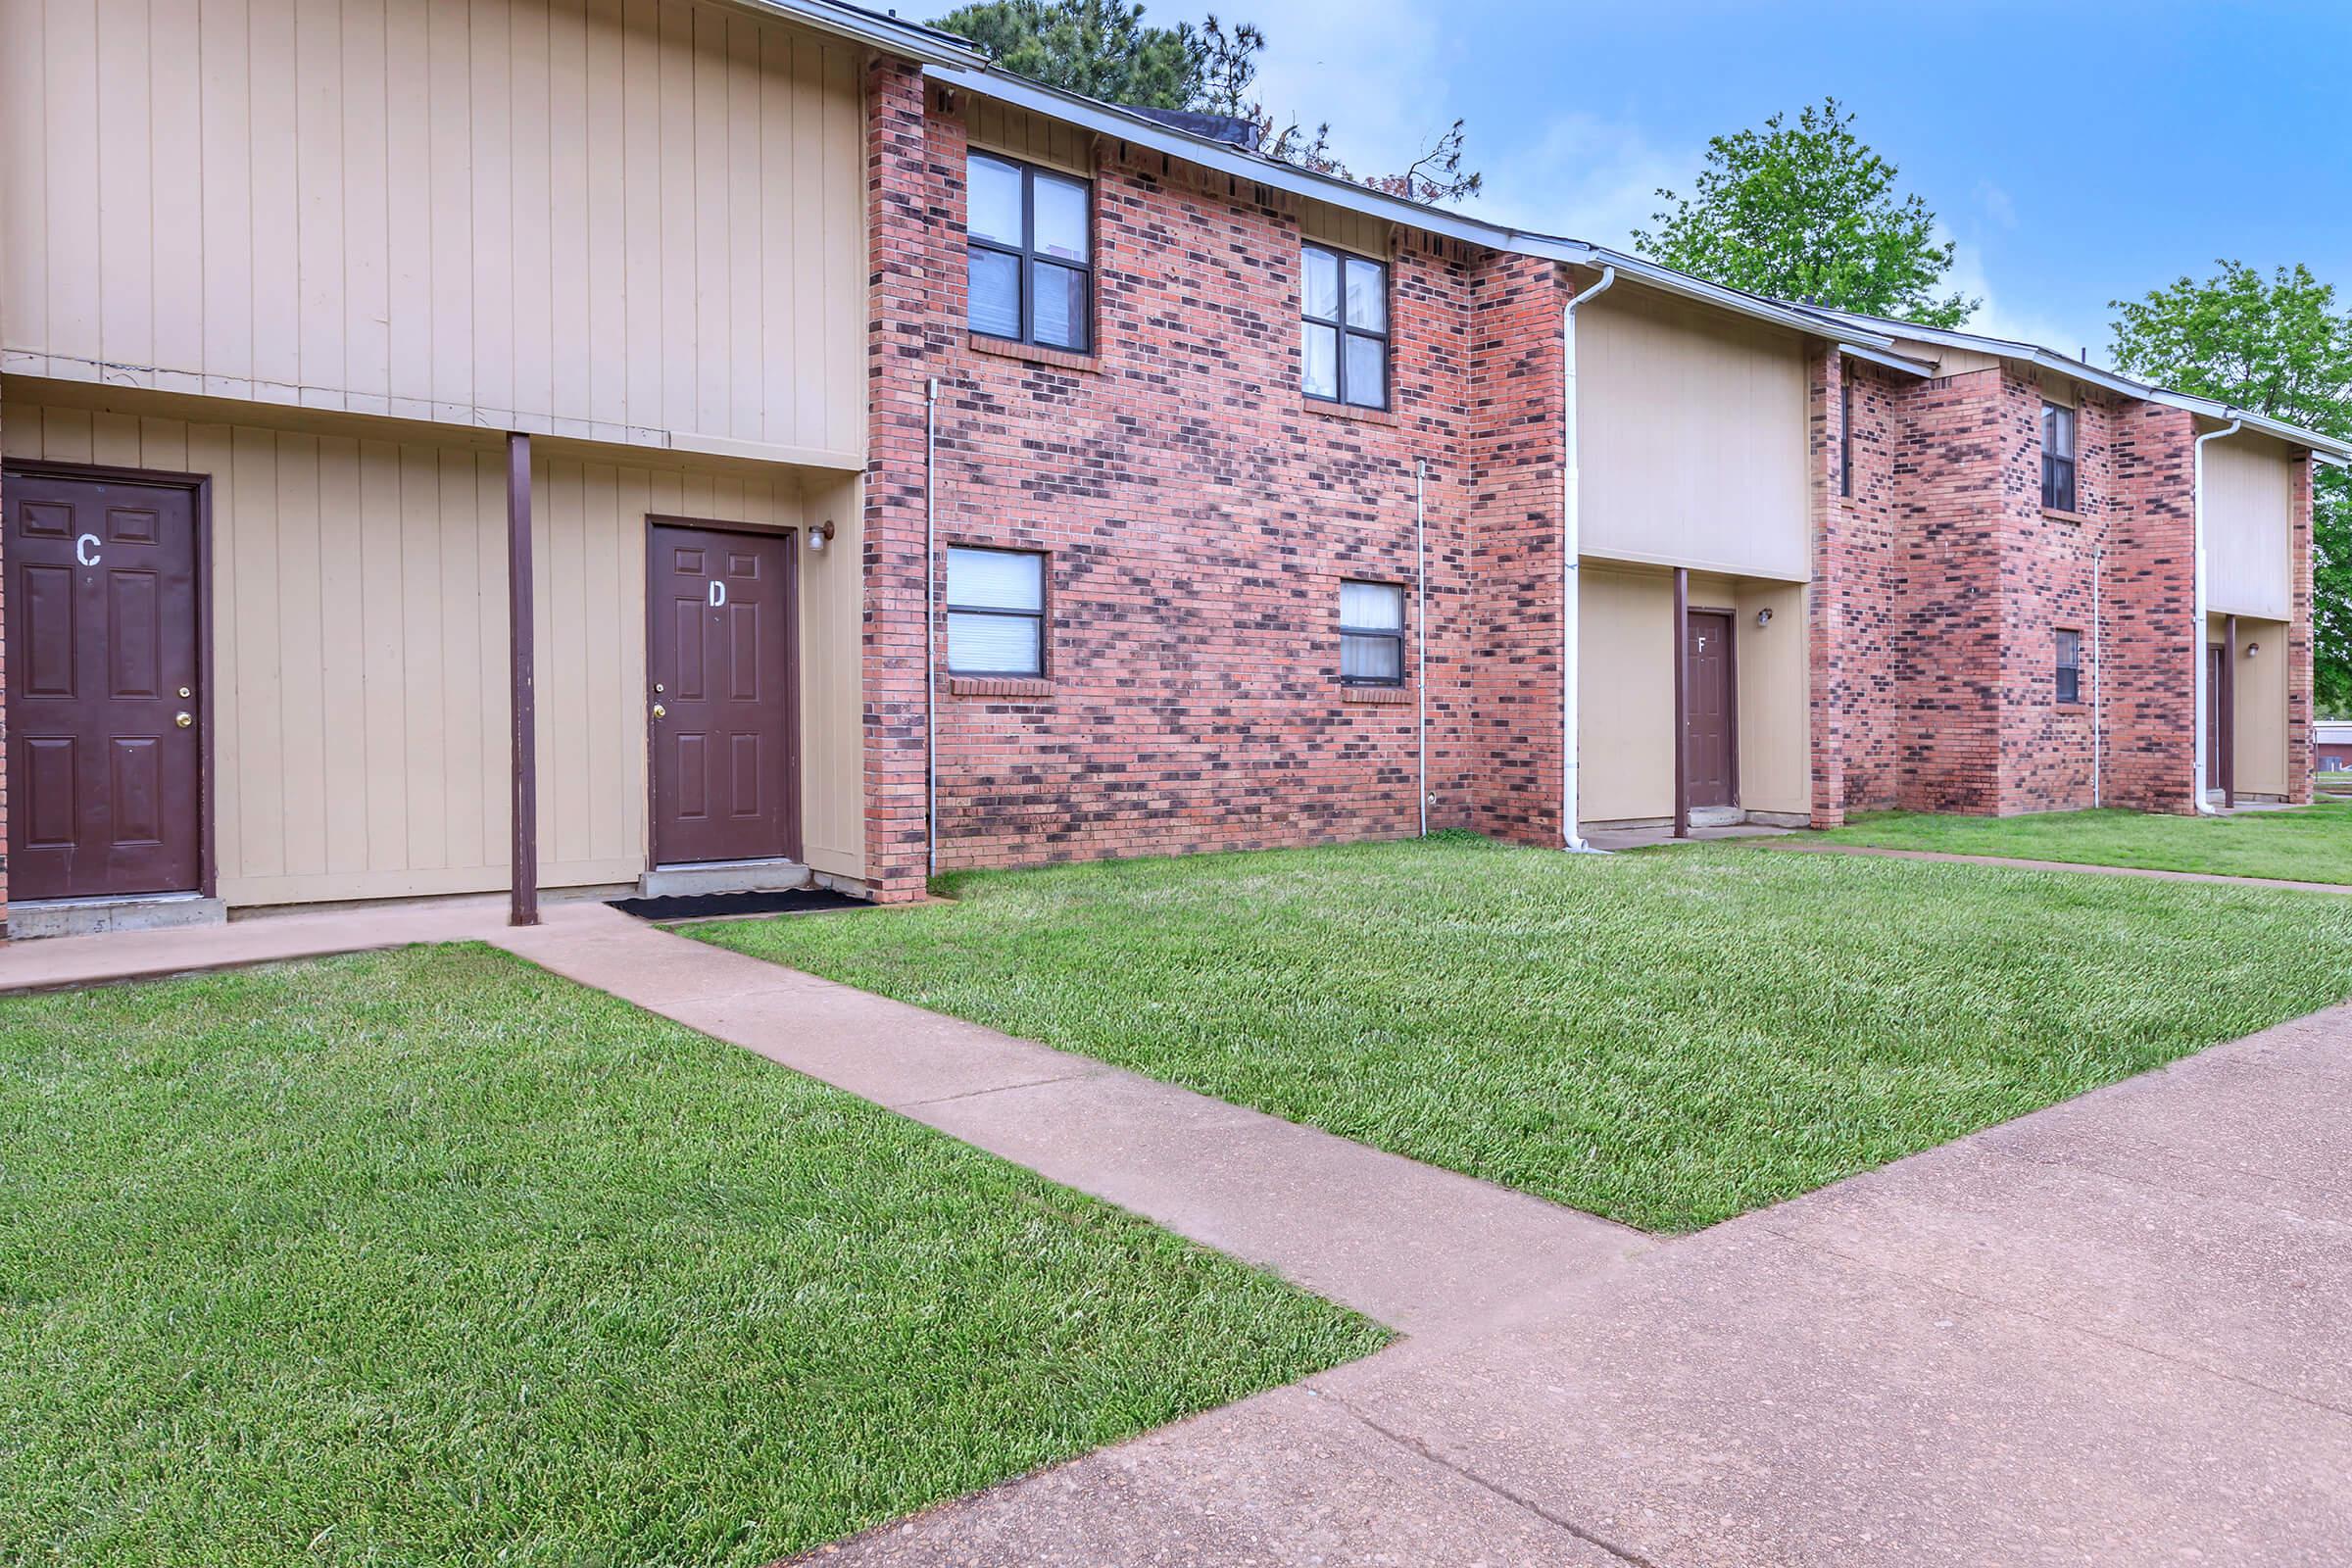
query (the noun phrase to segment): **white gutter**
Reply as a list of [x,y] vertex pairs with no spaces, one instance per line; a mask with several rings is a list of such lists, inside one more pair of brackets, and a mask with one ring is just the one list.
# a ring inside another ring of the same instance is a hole
[[2205,448],[2208,442],[2239,432],[2244,421],[2234,419],[2227,428],[2196,435],[2193,442],[2192,488],[2193,601],[2194,628],[2193,642],[2194,809],[2201,814],[2217,814],[2207,800],[2207,780],[2212,761],[2207,753],[2207,651],[2208,591],[2205,517]]
[[1580,681],[1579,648],[1581,613],[1580,556],[1581,552],[1580,466],[1576,309],[1609,289],[1616,282],[1617,269],[1609,265],[1592,287],[1570,297],[1562,312],[1564,439],[1562,551],[1562,779],[1561,829],[1564,849],[1573,853],[1595,853],[1581,836],[1579,773]]
[[1428,629],[1424,490],[1427,461],[1416,460],[1415,496],[1417,703],[1417,737],[1419,826],[1421,836],[1427,838],[1430,798],[1428,786],[1427,660]]
[[927,66],[984,67],[987,57],[978,47],[956,35],[831,0],[749,0],[749,9],[784,16],[803,25],[833,36],[868,44]]

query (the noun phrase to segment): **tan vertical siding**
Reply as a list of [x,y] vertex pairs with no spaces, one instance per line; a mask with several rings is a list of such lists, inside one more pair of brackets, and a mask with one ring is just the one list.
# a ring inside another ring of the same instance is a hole
[[974,96],[965,98],[966,137],[972,146],[1000,152],[1024,161],[1091,176],[1093,172],[1093,133],[1002,103]]
[[[1588,562],[1580,572],[1580,814],[1589,822],[1669,818],[1674,808],[1673,592],[1671,572]],[[1692,573],[1689,592],[1692,609],[1732,610],[1738,729],[1739,805],[1752,812],[1800,813],[1809,809],[1810,767],[1803,585]],[[1755,614],[1768,607],[1774,612],[1770,626],[1758,628]]]
[[[2289,793],[2287,717],[2288,700],[2287,622],[2241,615],[2238,619],[2238,658],[2234,665],[2233,755],[2236,789],[2242,794],[2283,796]],[[2218,613],[2208,618],[2208,644],[2227,647],[2227,617]],[[2220,783],[2218,765],[2209,783],[2217,789]],[[2254,657],[2245,657],[2249,646],[2260,648]]]
[[1808,576],[1807,391],[1802,346],[1795,337],[1664,300],[1624,284],[1578,313],[1578,348],[1582,546],[1586,555],[1793,580]]
[[679,0],[0,0],[0,141],[8,252],[0,281],[0,328],[11,372],[655,445],[681,434],[855,457],[863,447],[860,84],[854,48],[728,8]]
[[2239,438],[2210,442],[2205,449],[2204,482],[2209,609],[2217,612],[2283,619],[2289,614],[2292,506],[2294,469],[2281,446],[2267,440]]
[[1310,200],[1301,204],[1300,224],[1303,237],[1384,262],[1394,254],[1391,222],[1386,219]]
[[[369,437],[349,417],[316,428],[269,427],[10,401],[0,418],[7,455],[212,474],[215,670],[211,699],[219,783],[216,827],[222,895],[235,906],[486,890],[504,886],[509,825],[504,453],[495,444]],[[857,480],[786,469],[651,467],[562,451],[534,461],[542,874],[548,886],[625,882],[642,871],[647,841],[645,710],[645,517],[659,514],[780,527],[832,518],[840,531],[832,550],[802,564],[804,830],[809,863],[850,877],[863,874]]]

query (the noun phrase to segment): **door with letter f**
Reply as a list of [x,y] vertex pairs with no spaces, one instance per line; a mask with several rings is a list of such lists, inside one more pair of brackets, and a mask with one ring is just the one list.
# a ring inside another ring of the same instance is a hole
[[652,519],[649,528],[649,693],[652,851],[656,865],[800,858],[800,824],[795,535],[684,519]]

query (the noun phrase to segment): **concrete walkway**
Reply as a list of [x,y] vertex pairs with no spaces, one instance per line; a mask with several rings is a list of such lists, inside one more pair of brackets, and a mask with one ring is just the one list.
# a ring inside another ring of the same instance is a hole
[[1468,1563],[1795,1567],[1799,1565],[2342,1565],[2352,1551],[2352,1011],[2339,1007],[1574,1279],[1484,1327],[1424,1335],[1364,1362],[1208,1414],[817,1553],[825,1563],[956,1565]]
[[2241,876],[2089,863],[1909,850],[1873,846],[1822,843],[1794,838],[1775,849],[1807,853],[1864,856],[2028,870],[2084,873],[2242,887],[2293,890],[2352,895],[2352,886],[2341,884]]
[[1251,1262],[1410,1334],[1462,1326],[1530,1296],[1615,1265],[1655,1244],[1640,1232],[1102,1064],[659,930],[597,905],[555,908],[538,929],[498,929],[490,939],[532,961],[891,1108],[1069,1186],[1124,1206],[1193,1240]]

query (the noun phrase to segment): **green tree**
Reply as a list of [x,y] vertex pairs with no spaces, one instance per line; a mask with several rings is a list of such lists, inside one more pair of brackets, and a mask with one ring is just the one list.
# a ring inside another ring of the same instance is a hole
[[[2339,438],[2352,438],[2352,311],[2339,310],[2333,285],[2320,283],[2304,266],[2280,267],[2270,276],[2234,261],[2221,261],[2218,273],[2199,282],[2185,276],[2135,301],[2111,301],[2115,364],[2129,374]],[[2314,501],[2314,628],[2317,700],[2324,712],[2352,715],[2352,484],[2343,470],[2327,466],[2317,476]]]
[[1197,108],[1206,89],[1204,46],[1190,25],[1167,28],[1146,24],[1144,5],[1117,0],[980,0],[940,17],[933,24],[981,44],[993,61],[1010,71],[1054,87],[1133,107],[1175,110]]
[[1456,200],[1478,193],[1483,175],[1464,169],[1465,123],[1459,119],[1431,141],[1409,167],[1397,174],[1357,176],[1331,151],[1328,123],[1309,130],[1297,121],[1280,125],[1254,92],[1259,55],[1267,42],[1261,30],[1248,22],[1228,26],[1212,13],[1200,24],[1159,27],[1146,23],[1144,5],[1117,0],[980,0],[938,18],[933,24],[980,43],[998,66],[1053,86],[1132,107],[1209,113],[1247,122],[1257,127],[1260,149],[1276,159],[1424,203]]
[[1955,262],[1955,243],[1935,241],[1936,217],[1918,194],[1896,194],[1897,168],[1861,142],[1852,129],[1855,117],[1831,98],[1802,110],[1793,125],[1776,113],[1762,127],[1712,138],[1692,195],[1684,197],[1662,187],[1655,193],[1672,207],[1652,214],[1656,231],[1637,230],[1636,248],[1663,264],[1713,281],[1764,295],[1948,327],[1962,324],[1982,301],[1938,291]]

